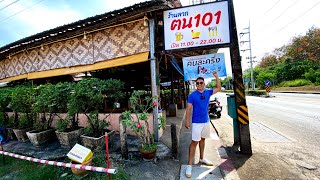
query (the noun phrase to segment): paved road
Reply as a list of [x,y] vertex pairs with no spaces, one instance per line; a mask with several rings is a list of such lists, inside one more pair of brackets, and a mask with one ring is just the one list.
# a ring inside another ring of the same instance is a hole
[[[314,169],[307,172],[312,174],[308,177],[315,177],[320,178],[320,144],[320,95],[316,94],[271,93],[272,98],[266,98],[250,96],[247,96],[247,104],[249,112],[250,124],[250,132],[252,141],[261,142],[257,145],[256,143],[254,147],[258,151],[276,155],[283,158],[285,161],[307,169]],[[221,101],[224,107],[227,105],[226,94],[220,93],[216,95]],[[227,112],[225,108],[223,114],[227,117]]]

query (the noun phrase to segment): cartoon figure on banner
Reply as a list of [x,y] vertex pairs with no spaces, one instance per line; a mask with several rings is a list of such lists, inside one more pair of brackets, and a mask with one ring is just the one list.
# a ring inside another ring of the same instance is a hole
[[[212,73],[212,70],[208,69],[204,67],[198,66],[198,74],[201,78],[204,74],[208,74]],[[221,67],[216,67],[215,71],[217,72],[221,70]]]

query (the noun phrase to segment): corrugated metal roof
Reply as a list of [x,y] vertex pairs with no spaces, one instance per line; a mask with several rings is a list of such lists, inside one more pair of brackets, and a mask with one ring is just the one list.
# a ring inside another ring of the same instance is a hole
[[181,6],[181,2],[173,0],[169,1],[165,0],[152,0],[143,2],[127,7],[113,11],[91,17],[72,23],[57,27],[34,35],[27,37],[4,46],[0,48],[0,60],[4,60],[8,56],[13,53],[19,52],[19,51],[32,48],[37,46],[41,46],[41,44],[59,40],[60,39],[68,36],[72,36],[82,34],[86,31],[103,27],[106,27],[123,21],[123,19],[131,18],[131,20],[141,18],[145,13],[159,10],[163,10],[171,8],[175,6]]

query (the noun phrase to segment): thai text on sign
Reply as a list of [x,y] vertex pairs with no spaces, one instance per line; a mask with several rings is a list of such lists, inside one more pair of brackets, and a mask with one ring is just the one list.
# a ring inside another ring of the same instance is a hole
[[213,78],[212,71],[216,71],[220,77],[226,76],[226,70],[224,54],[222,53],[218,53],[214,54],[210,54],[198,56],[186,57],[182,58],[183,62],[184,75],[184,79],[185,81],[194,80],[198,77],[209,78]]
[[228,5],[228,1],[221,1],[223,2],[218,2],[182,8],[175,9],[164,11],[164,28],[165,46],[165,50],[177,49],[194,47],[211,45],[220,44],[230,43],[229,28]]

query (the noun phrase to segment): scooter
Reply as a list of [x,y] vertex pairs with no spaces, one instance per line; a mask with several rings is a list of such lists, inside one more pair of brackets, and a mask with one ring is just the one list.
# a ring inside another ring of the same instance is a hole
[[209,106],[208,111],[210,116],[211,115],[217,118],[220,118],[221,117],[222,107],[220,104],[220,103],[216,97],[215,99],[209,102]]

